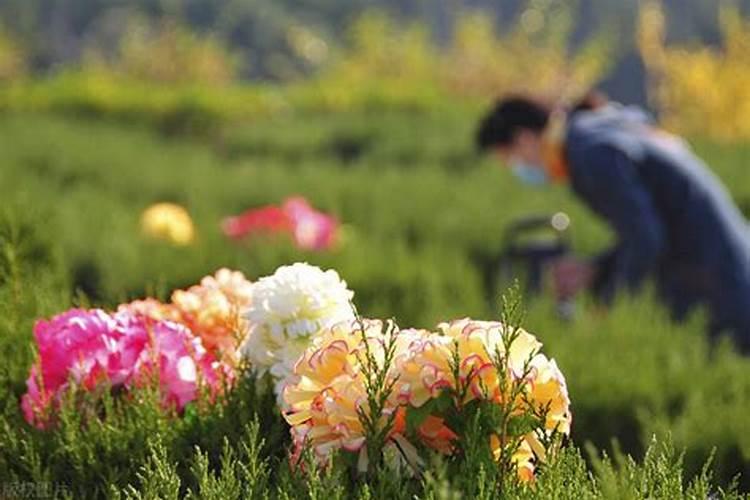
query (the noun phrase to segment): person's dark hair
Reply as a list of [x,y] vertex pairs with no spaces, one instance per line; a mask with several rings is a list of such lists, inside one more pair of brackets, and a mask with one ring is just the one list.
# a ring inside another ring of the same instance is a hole
[[520,130],[530,130],[536,132],[543,132],[548,122],[551,108],[531,98],[520,96],[514,96],[500,99],[494,107],[481,121],[476,134],[476,143],[481,152],[494,147],[510,145]]

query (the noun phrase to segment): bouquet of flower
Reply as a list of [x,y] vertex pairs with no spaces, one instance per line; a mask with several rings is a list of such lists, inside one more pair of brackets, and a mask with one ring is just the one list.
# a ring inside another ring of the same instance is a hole
[[468,432],[468,425],[478,424],[480,434],[485,435],[493,458],[508,468],[516,469],[521,479],[531,482],[537,464],[544,462],[550,453],[554,453],[560,442],[559,437],[570,433],[571,422],[570,405],[565,380],[554,361],[541,354],[541,344],[531,333],[501,323],[465,319],[440,324],[437,332],[417,338],[397,362],[400,376],[396,391],[399,401],[404,405],[414,427],[427,419],[438,419],[448,425],[451,433],[427,434],[415,429],[416,437],[424,446],[444,454],[462,453],[462,436]]
[[320,464],[325,464],[335,450],[359,453],[359,469],[367,469],[373,447],[418,472],[422,462],[420,450],[432,450],[445,456],[467,453],[465,437],[470,431],[485,437],[486,452],[505,470],[516,470],[521,481],[533,481],[536,467],[557,450],[561,437],[570,433],[571,417],[565,380],[555,363],[540,353],[541,343],[526,331],[499,323],[465,319],[439,325],[437,332],[411,330],[384,333],[382,323],[370,321],[340,323],[322,333],[307,349],[293,369],[297,379],[284,390],[285,417],[292,427],[294,445],[293,458],[298,457],[305,446],[310,446]]
[[420,474],[427,452],[455,458],[479,456],[495,464],[497,472],[532,484],[541,466],[557,453],[563,438],[570,433],[572,418],[565,378],[555,363],[541,352],[542,344],[528,331],[511,325],[518,321],[505,316],[502,322],[462,319],[439,324],[434,331],[410,329],[401,331],[394,323],[357,318],[351,302],[353,293],[335,271],[300,263],[278,268],[275,273],[250,284],[241,273],[223,269],[186,290],[175,291],[168,305],[150,298],[121,305],[117,313],[76,309],[37,323],[33,329],[39,352],[27,381],[28,390],[20,402],[27,422],[44,429],[54,422],[56,411],[74,386],[96,397],[99,390],[130,394],[133,389],[153,384],[165,409],[180,411],[203,393],[211,400],[224,388],[231,388],[238,357],[260,376],[270,376],[283,416],[292,428],[292,464],[304,466],[303,451],[311,449],[314,464],[323,467],[335,456],[347,456],[360,472],[381,465]]
[[73,384],[85,391],[92,392],[103,389],[130,389],[156,380],[164,408],[180,410],[197,398],[200,389],[204,387],[215,396],[233,375],[230,367],[218,361],[203,348],[201,341],[182,325],[167,320],[155,321],[125,312],[110,314],[98,309],[89,310],[73,309],[51,319],[38,321],[33,329],[38,348],[37,360],[31,368],[27,383],[28,390],[21,403],[25,418],[28,422],[41,428],[47,427],[54,419],[55,411]]
[[398,353],[406,351],[409,343],[422,335],[417,331],[396,332],[395,325],[387,325],[377,320],[353,320],[339,323],[321,332],[295,365],[294,370],[297,380],[284,389],[283,399],[288,409],[283,416],[292,427],[294,462],[298,462],[305,446],[310,446],[318,463],[324,465],[335,450],[343,450],[358,453],[358,468],[366,471],[372,451],[368,447],[385,452],[397,448],[405,451],[407,460],[419,461],[416,450],[403,436],[406,429],[404,407],[389,395],[398,378],[398,367],[392,363]]

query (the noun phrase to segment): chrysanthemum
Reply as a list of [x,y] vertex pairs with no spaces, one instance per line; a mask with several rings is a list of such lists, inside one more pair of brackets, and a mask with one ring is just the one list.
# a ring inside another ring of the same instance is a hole
[[214,396],[232,376],[231,369],[213,358],[203,347],[200,340],[182,325],[169,321],[157,321],[145,316],[122,311],[112,315],[100,310],[85,310],[75,309],[59,315],[48,321],[38,321],[34,328],[38,351],[37,362],[32,366],[27,384],[28,390],[20,402],[27,422],[40,427],[47,426],[72,381],[85,391],[93,391],[100,387],[114,388],[139,386],[156,377],[164,406],[180,410],[197,396],[203,386]]
[[182,409],[197,398],[201,389],[205,388],[210,396],[216,396],[224,386],[224,382],[231,382],[232,372],[230,368],[217,360],[203,346],[200,338],[195,336],[183,325],[170,321],[150,322],[142,317],[119,313],[114,317],[125,332],[117,352],[121,366],[132,368],[124,384],[129,387],[151,382],[155,377],[158,382],[163,405],[168,408]]
[[249,327],[247,338],[241,347],[241,356],[261,374],[269,372],[274,380],[276,393],[280,395],[286,379],[291,375],[298,359],[320,331],[342,321],[354,320],[354,313],[350,304],[353,294],[334,270],[323,271],[319,268],[303,263],[296,264],[280,267],[273,275],[262,278],[253,285],[253,300],[245,314]]
[[122,333],[117,328],[117,324],[106,312],[97,309],[91,310],[72,309],[49,320],[38,320],[34,327],[34,336],[37,344],[38,354],[37,361],[32,367],[27,382],[28,392],[23,396],[21,405],[27,422],[43,427],[48,413],[58,394],[66,389],[70,380],[90,389],[102,380],[114,378],[118,383],[123,381],[119,373],[113,373],[110,365]]
[[[535,462],[536,458],[528,439],[522,439],[520,443],[513,453],[511,460],[516,468],[519,479],[524,482],[529,483],[534,482],[536,467]],[[490,447],[493,453],[493,457],[497,462],[500,458],[505,445],[495,433],[490,436]]]
[[[414,408],[421,407],[446,391],[454,396],[454,405],[459,409],[474,399],[495,404],[510,404],[515,413],[544,414],[543,428],[524,436],[518,449],[514,451],[512,458],[523,480],[533,476],[534,462],[546,458],[545,439],[555,432],[566,434],[570,432],[570,404],[564,378],[554,362],[540,353],[541,343],[531,334],[521,329],[511,329],[500,323],[465,319],[438,325],[439,333],[422,336],[412,341],[407,351],[398,359],[400,375],[397,394],[400,402]],[[444,431],[441,438],[421,439],[422,443],[443,453],[451,453],[456,436]],[[500,447],[505,446],[494,433],[490,438],[493,449],[498,456]],[[509,402],[511,383],[522,389],[512,396],[516,401]],[[514,340],[506,350],[509,335],[514,335]]]
[[[499,322],[476,321],[466,319],[438,325],[439,334],[420,337],[411,345],[409,357],[402,360],[401,369],[403,373],[400,386],[401,399],[418,408],[429,399],[439,396],[442,390],[446,388],[458,389],[459,382],[468,382],[470,390],[466,397],[500,400],[501,396],[494,359],[505,350],[503,338],[509,331]],[[522,375],[525,364],[542,346],[534,336],[520,328],[507,356],[511,375]],[[458,355],[458,367],[459,381],[455,380],[451,364],[455,351]]]
[[[283,415],[291,427],[296,457],[307,444],[312,448],[319,463],[324,464],[334,451],[341,450],[360,453],[360,468],[366,468],[365,434],[358,411],[367,411],[367,399],[362,362],[367,344],[374,357],[382,362],[384,351],[383,322],[365,319],[361,324],[357,321],[347,321],[339,323],[321,333],[298,361],[293,370],[298,379],[284,389],[283,399],[288,409]],[[416,460],[416,450],[402,437],[405,426],[403,410],[395,401],[390,401],[382,414],[383,425],[390,416],[395,417],[388,439],[391,445],[397,443],[402,451],[409,454],[409,458]],[[415,332],[406,331],[398,335],[396,349],[404,349]],[[394,365],[389,377],[394,377],[398,374]],[[362,337],[363,328],[366,340]]]
[[247,332],[247,325],[241,314],[251,303],[252,285],[241,272],[224,268],[217,271],[215,275],[204,277],[199,285],[193,286],[186,290],[177,290],[172,295],[172,306],[178,313],[178,321],[186,325],[193,333],[201,338],[206,349],[229,362],[234,355],[240,340]]
[[178,309],[171,304],[167,303],[163,303],[156,299],[152,298],[144,298],[146,299],[135,300],[128,303],[119,305],[116,312],[125,312],[133,315],[146,317],[156,321],[168,320],[177,322],[181,322],[181,315]]

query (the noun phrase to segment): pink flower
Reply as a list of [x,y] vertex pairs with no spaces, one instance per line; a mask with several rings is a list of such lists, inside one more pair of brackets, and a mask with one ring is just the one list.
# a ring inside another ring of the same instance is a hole
[[50,408],[52,407],[54,392],[45,389],[41,383],[42,379],[37,365],[33,365],[27,380],[27,393],[21,398],[21,408],[23,412],[25,420],[30,424],[35,425],[40,428],[44,428]]
[[170,321],[158,321],[126,311],[110,315],[100,309],[88,310],[73,309],[48,321],[42,320],[35,324],[34,333],[38,348],[38,359],[31,369],[27,384],[28,391],[22,398],[21,405],[26,421],[41,428],[47,427],[53,414],[72,381],[88,392],[104,385],[129,388],[139,386],[157,375],[164,406],[182,410],[187,403],[196,399],[201,388],[205,386],[212,397],[223,387],[222,382],[233,378],[232,370],[205,351],[199,337],[194,336],[186,327]]
[[302,197],[291,197],[284,201],[283,210],[291,220],[293,225],[295,242],[300,248],[310,250],[325,250],[334,246],[339,223],[334,217],[317,211]]
[[38,361],[32,368],[27,382],[28,392],[23,398],[22,405],[26,419],[31,423],[38,422],[36,416],[46,413],[56,394],[65,390],[70,379],[87,389],[91,389],[101,380],[110,378],[110,359],[116,355],[117,345],[122,334],[116,327],[115,320],[105,312],[97,309],[88,311],[79,309],[73,309],[57,316],[48,321],[44,320],[37,321],[34,327],[34,334],[38,347]]
[[198,397],[200,389],[205,387],[212,398],[220,392],[223,386],[222,382],[231,380],[233,375],[228,366],[218,361],[203,346],[200,338],[194,336],[185,326],[169,321],[151,322],[146,318],[119,314],[115,317],[125,326],[127,333],[121,351],[123,364],[132,362],[133,371],[126,383],[127,387],[138,386],[148,382],[157,375],[164,406],[168,408],[174,407],[179,411]]
[[289,234],[299,248],[307,250],[325,250],[335,246],[339,223],[333,216],[315,210],[304,197],[295,196],[286,199],[281,207],[270,205],[248,210],[240,215],[226,218],[222,223],[222,229],[225,235],[233,239],[239,239],[260,234]]
[[34,333],[39,349],[42,375],[49,390],[54,390],[66,383],[71,375],[78,382],[88,386],[93,383],[96,376],[105,374],[109,356],[113,349],[113,342],[117,341],[118,334],[115,330],[115,323],[107,313],[97,309],[90,311],[74,309],[47,321],[41,320],[35,324]]

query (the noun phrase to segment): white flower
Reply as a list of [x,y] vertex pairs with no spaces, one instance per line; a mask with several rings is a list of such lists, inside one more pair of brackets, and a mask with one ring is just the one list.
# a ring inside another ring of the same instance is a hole
[[288,379],[292,376],[294,366],[302,353],[312,342],[318,332],[339,322],[352,320],[356,318],[350,302],[354,294],[334,270],[325,271],[305,263],[296,263],[292,265],[279,267],[274,274],[260,279],[252,285],[252,303],[243,316],[249,321],[249,333],[240,348],[240,354],[259,374],[270,373],[274,381],[276,394],[280,395]]

